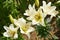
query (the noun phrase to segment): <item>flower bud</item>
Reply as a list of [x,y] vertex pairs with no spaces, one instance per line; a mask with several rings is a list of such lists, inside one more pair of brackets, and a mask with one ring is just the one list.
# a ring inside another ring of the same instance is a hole
[[11,14],[10,16],[9,14],[9,16],[11,23],[14,23],[14,19]]
[[38,8],[39,4],[39,0],[35,0],[35,4]]

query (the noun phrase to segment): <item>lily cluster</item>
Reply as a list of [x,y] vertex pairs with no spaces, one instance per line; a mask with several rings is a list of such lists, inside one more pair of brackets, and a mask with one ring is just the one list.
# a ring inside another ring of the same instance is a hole
[[[51,2],[50,1],[47,5],[45,1],[43,1],[43,5],[38,8],[38,10],[36,10],[35,5],[34,3],[32,7],[29,3],[28,9],[25,11],[24,15],[27,16],[27,20],[30,20],[31,22],[26,21],[23,17],[17,19],[13,19],[13,23],[12,25],[11,23],[9,27],[5,26],[4,25],[4,29],[7,31],[2,34],[6,37],[10,37],[16,39],[14,38],[18,38],[17,30],[20,28],[20,32],[23,34],[25,34],[29,37],[27,38],[30,38],[30,32],[36,31],[35,30],[35,28],[31,26],[34,25],[39,25],[46,26],[45,23],[45,21],[44,21],[47,15],[50,15],[50,19],[47,20],[49,21],[50,20],[51,21],[54,16],[55,18],[58,13],[59,12],[55,10],[56,8],[56,6],[51,6]],[[17,25],[16,26],[16,28],[14,28],[13,24]]]

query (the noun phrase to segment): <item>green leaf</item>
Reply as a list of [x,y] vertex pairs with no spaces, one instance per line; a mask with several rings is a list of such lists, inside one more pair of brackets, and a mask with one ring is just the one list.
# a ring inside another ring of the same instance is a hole
[[50,30],[49,26],[43,27],[45,26],[39,25],[37,25],[36,28],[36,30],[38,34],[38,36],[46,38],[49,34],[48,30],[49,32]]

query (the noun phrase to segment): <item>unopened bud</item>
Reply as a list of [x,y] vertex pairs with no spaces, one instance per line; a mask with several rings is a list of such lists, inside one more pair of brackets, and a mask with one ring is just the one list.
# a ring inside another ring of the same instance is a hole
[[39,0],[35,0],[35,4],[38,8],[39,6]]
[[14,22],[14,17],[13,19],[12,15],[9,15],[10,20],[13,24]]

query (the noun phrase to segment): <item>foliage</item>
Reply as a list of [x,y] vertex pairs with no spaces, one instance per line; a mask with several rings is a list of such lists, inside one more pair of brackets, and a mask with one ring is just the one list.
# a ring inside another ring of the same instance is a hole
[[41,36],[39,37],[44,37],[44,38],[48,36],[49,34],[49,32],[51,28],[48,26],[43,27],[42,25],[38,25],[38,27],[36,27],[36,31],[39,33],[37,34]]

